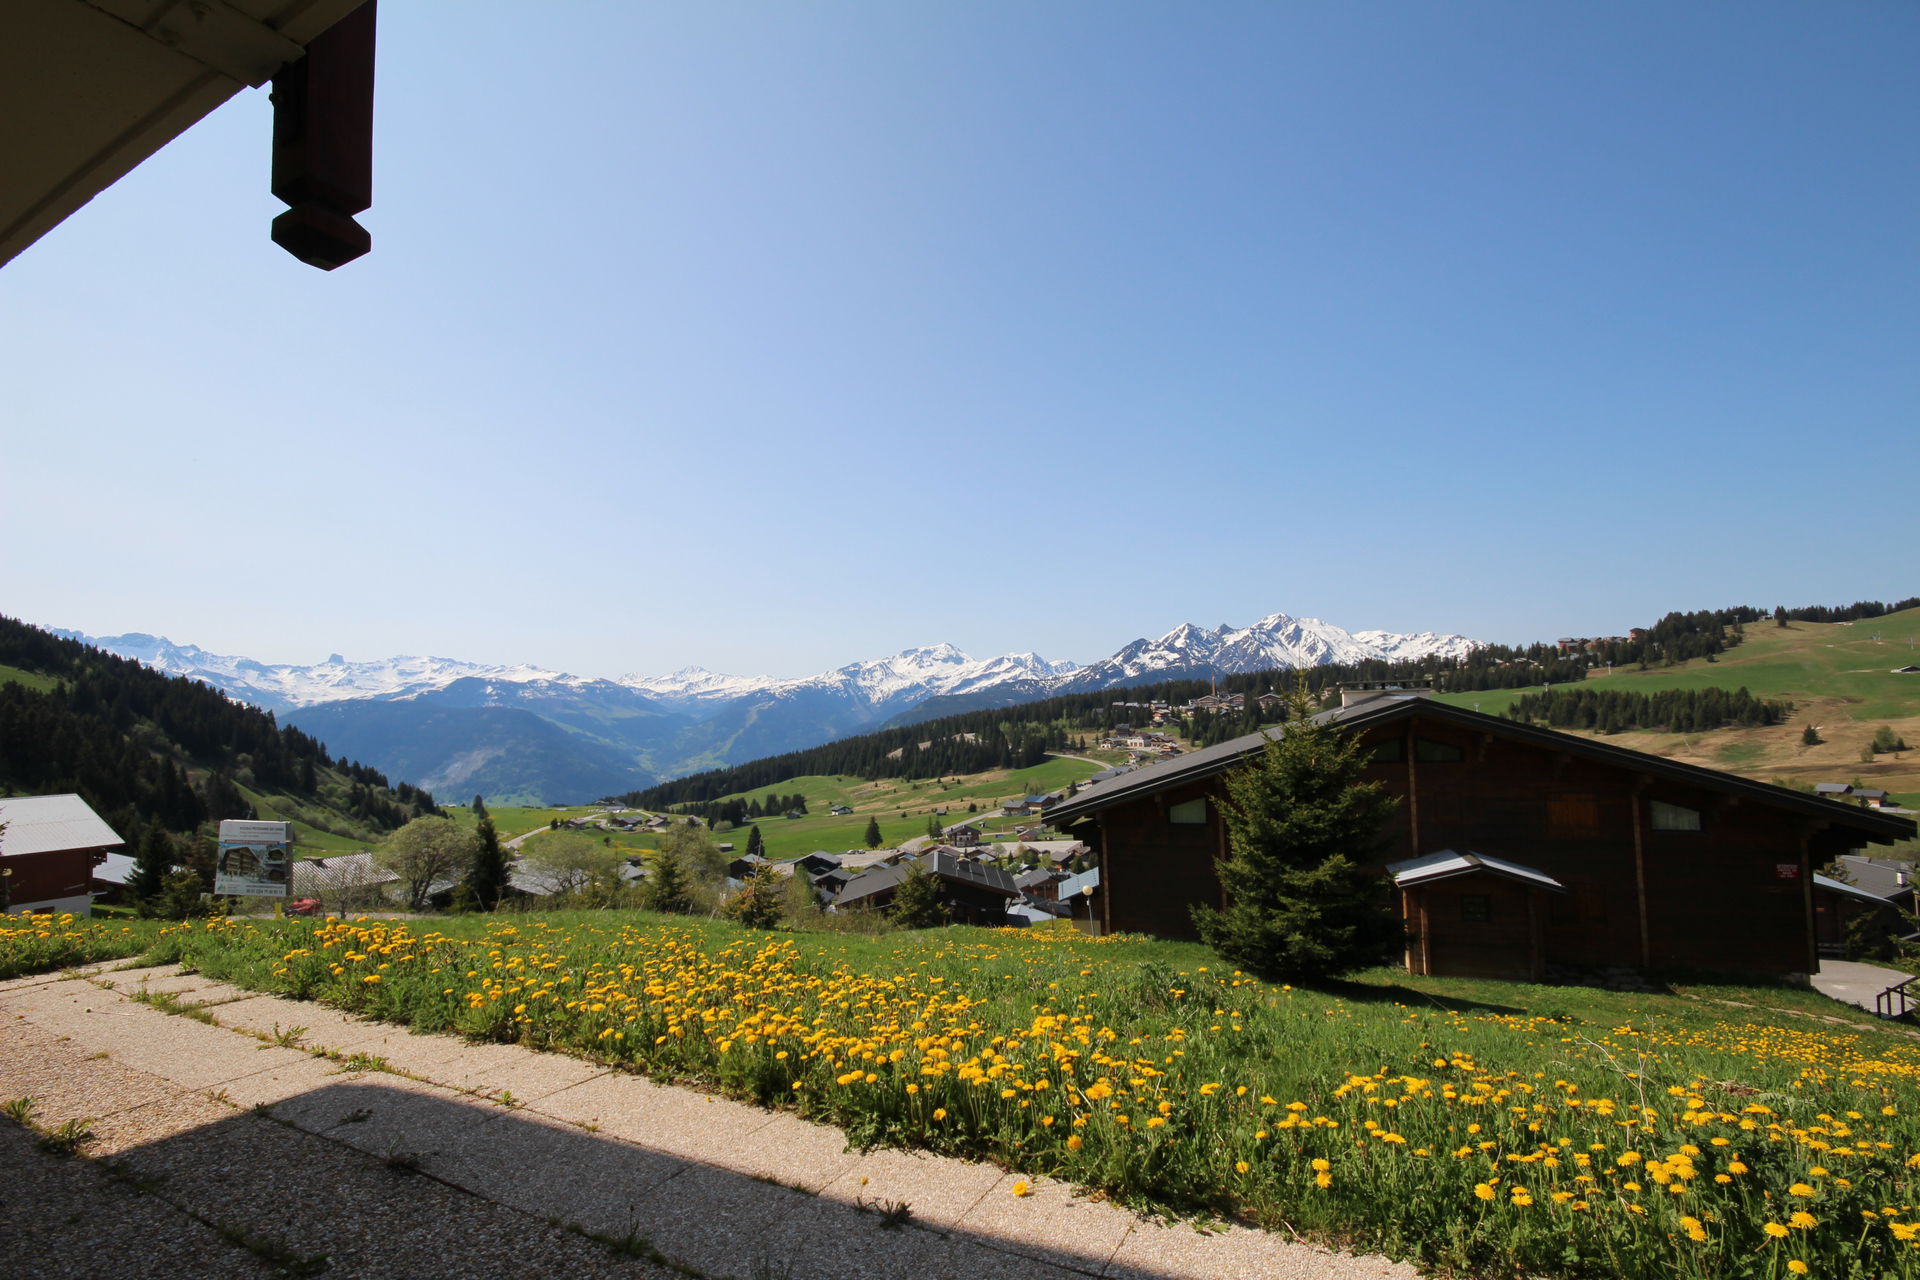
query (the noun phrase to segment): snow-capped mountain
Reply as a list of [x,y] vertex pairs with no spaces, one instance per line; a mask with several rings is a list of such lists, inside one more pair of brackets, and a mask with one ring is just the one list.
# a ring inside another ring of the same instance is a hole
[[54,634],[89,644],[169,674],[188,676],[221,690],[239,701],[277,711],[348,699],[409,697],[468,678],[517,684],[551,681],[563,685],[589,684],[589,679],[525,665],[502,666],[478,664],[437,657],[399,656],[377,661],[349,662],[336,653],[322,663],[309,665],[265,664],[243,657],[215,654],[191,644],[177,644],[166,638],[139,633],[93,638],[78,632],[55,629]]
[[1083,668],[1061,684],[1076,691],[1175,676],[1246,673],[1264,670],[1353,663],[1371,660],[1410,661],[1432,656],[1462,658],[1476,643],[1463,636],[1428,633],[1405,635],[1374,630],[1355,633],[1314,618],[1297,619],[1278,612],[1242,629],[1224,625],[1210,629],[1186,623],[1155,640],[1137,639],[1101,662]]
[[[1463,656],[1475,643],[1459,635],[1350,632],[1325,622],[1275,613],[1248,627],[1182,625],[1155,640],[1139,639],[1086,668],[1023,651],[977,660],[948,643],[914,648],[799,678],[733,676],[690,666],[668,676],[585,677],[528,665],[486,665],[428,656],[349,663],[338,653],[315,665],[265,664],[139,633],[103,638],[58,632],[172,674],[193,677],[313,731],[335,751],[424,786],[482,791],[496,799],[589,800],[610,790],[609,779],[632,777],[632,785],[811,746],[915,715],[926,715],[1167,679],[1363,661]],[[579,793],[555,786],[565,776],[579,779]]]

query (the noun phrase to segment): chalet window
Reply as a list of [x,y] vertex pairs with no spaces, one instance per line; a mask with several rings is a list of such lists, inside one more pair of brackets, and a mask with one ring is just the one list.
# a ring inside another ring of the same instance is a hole
[[1424,738],[1415,738],[1415,758],[1417,762],[1428,763],[1461,762],[1465,757],[1464,748],[1458,745]]
[[1659,801],[1652,801],[1650,807],[1652,829],[1660,831],[1698,831],[1702,829],[1701,813],[1697,810]]
[[1373,763],[1397,763],[1405,761],[1405,738],[1396,736],[1381,740],[1373,747],[1371,759]]
[[1175,824],[1205,824],[1207,820],[1206,801],[1203,797],[1169,806],[1167,816],[1169,822]]
[[1492,903],[1490,894],[1465,894],[1460,896],[1461,920],[1467,923],[1490,923],[1492,918]]

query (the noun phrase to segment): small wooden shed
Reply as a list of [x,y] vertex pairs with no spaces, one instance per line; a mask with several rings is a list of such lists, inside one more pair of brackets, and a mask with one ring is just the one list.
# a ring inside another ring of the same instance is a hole
[[1406,966],[1412,974],[1538,981],[1546,979],[1547,895],[1567,893],[1566,887],[1545,872],[1485,854],[1448,850],[1388,865],[1386,869],[1400,895],[1402,915],[1408,930]]

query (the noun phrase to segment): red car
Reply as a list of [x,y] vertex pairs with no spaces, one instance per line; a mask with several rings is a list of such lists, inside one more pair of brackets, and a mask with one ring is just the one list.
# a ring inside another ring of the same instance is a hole
[[310,916],[318,913],[321,907],[320,900],[313,898],[302,898],[289,901],[284,908],[286,914],[293,915]]

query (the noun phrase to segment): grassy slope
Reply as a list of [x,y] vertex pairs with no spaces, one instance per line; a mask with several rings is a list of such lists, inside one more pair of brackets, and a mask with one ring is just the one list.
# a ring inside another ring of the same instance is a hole
[[[1768,621],[1747,627],[1744,641],[1713,663],[1697,660],[1669,668],[1603,670],[1588,677],[1598,687],[1653,693],[1668,689],[1747,688],[1756,696],[1792,701],[1796,710],[1786,725],[1689,735],[1634,732],[1615,735],[1611,741],[1637,750],[1775,782],[1860,781],[1886,789],[1911,805],[1920,805],[1920,751],[1880,756],[1871,764],[1861,762],[1860,751],[1880,725],[1889,725],[1909,742],[1920,746],[1920,675],[1892,675],[1893,668],[1920,661],[1920,609],[1848,624],[1794,623],[1783,629]],[[1524,690],[1500,690],[1441,695],[1442,700],[1499,715]],[[1808,723],[1816,725],[1825,742],[1809,748],[1800,741]]]
[[[807,797],[808,816],[791,821],[777,816],[758,821],[770,856],[777,860],[798,857],[818,849],[837,851],[862,847],[869,818],[879,818],[884,844],[891,845],[924,833],[933,809],[946,808],[942,826],[965,820],[979,820],[990,831],[1004,831],[1011,840],[1014,820],[1001,820],[997,813],[1000,802],[1017,796],[1063,789],[1070,782],[1085,781],[1098,767],[1081,760],[1051,759],[1040,765],[1018,771],[1000,770],[961,776],[954,782],[887,780],[869,781],[852,776],[803,776],[739,795],[742,799],[799,793]],[[855,810],[851,816],[831,816],[825,811],[834,804],[847,804]],[[746,830],[721,834],[744,851]],[[980,813],[967,814],[968,803],[980,805]]]
[[0,664],[0,684],[13,683],[21,684],[34,691],[43,692],[53,689],[59,683],[54,677]]

